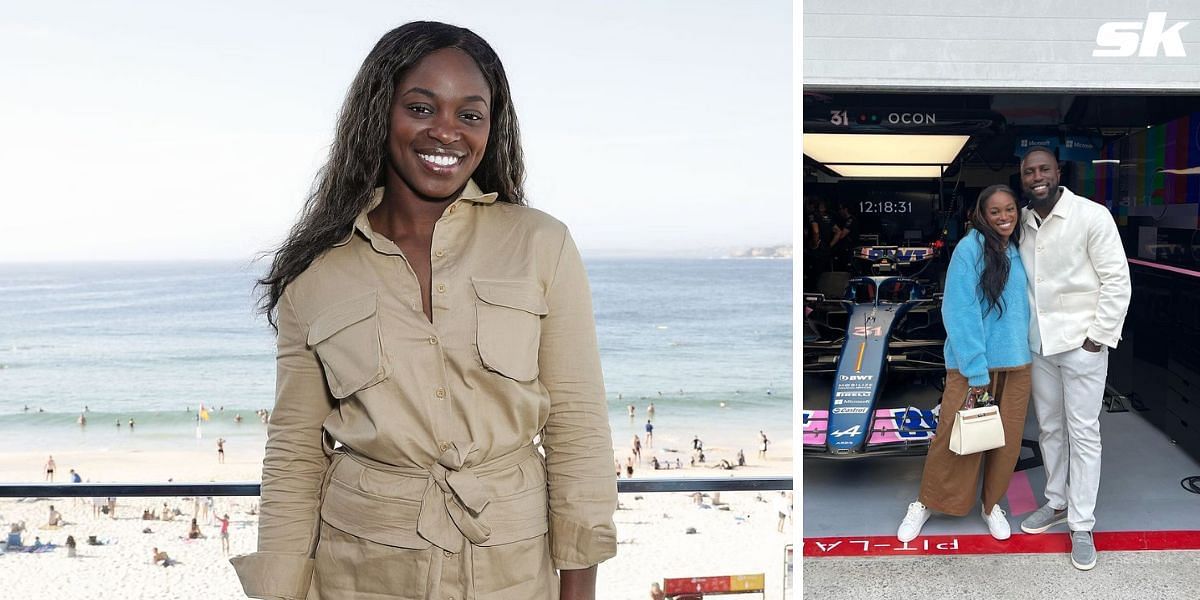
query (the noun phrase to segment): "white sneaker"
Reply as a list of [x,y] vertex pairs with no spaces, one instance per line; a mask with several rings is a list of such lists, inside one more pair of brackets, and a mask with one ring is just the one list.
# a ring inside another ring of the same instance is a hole
[[992,508],[991,514],[980,511],[992,537],[998,540],[1005,540],[1009,538],[1011,534],[1010,525],[1006,517],[1006,513],[997,505]]
[[921,502],[917,501],[910,504],[906,515],[899,526],[897,536],[900,541],[906,543],[918,537],[925,522],[929,519],[932,514]]

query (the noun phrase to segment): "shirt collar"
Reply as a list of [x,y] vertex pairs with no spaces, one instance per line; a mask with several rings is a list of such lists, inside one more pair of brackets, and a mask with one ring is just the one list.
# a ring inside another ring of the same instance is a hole
[[1040,218],[1033,209],[1026,207],[1024,211],[1024,218],[1023,222],[1028,224],[1037,222],[1044,223],[1054,216],[1068,220],[1073,211],[1075,194],[1064,186],[1060,186],[1059,189],[1061,193],[1052,210],[1045,218]]
[[1074,201],[1073,199],[1075,195],[1065,186],[1060,186],[1061,194],[1053,209],[1047,218],[1058,216],[1059,218],[1068,219],[1073,211]]
[[[377,207],[383,200],[384,187],[378,187],[373,190],[371,198],[366,208],[359,213],[354,222],[352,230],[343,238],[333,245],[337,247],[349,243],[355,231],[362,233],[368,240],[372,239],[374,233],[368,218],[369,213]],[[450,206],[465,202],[485,205],[492,204],[498,199],[498,192],[484,193],[473,179],[469,179],[461,194]]]

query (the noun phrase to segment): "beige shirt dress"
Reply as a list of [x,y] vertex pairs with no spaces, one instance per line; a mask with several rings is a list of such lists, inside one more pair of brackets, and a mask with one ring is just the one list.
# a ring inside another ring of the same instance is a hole
[[587,568],[615,555],[616,484],[611,465],[612,445],[588,284],[582,261],[565,226],[540,211],[497,201],[470,182],[461,197],[448,206],[435,226],[432,250],[432,323],[423,312],[417,279],[396,244],[372,230],[366,215],[383,199],[381,188],[348,237],[320,257],[286,289],[278,305],[277,398],[268,429],[257,552],[231,559],[248,596],[274,599],[557,599],[557,569]]

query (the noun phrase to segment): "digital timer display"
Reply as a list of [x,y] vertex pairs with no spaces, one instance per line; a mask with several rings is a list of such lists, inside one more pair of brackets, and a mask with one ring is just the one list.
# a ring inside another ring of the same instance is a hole
[[860,200],[858,204],[858,210],[859,214],[910,214],[914,212],[913,202],[900,200]]

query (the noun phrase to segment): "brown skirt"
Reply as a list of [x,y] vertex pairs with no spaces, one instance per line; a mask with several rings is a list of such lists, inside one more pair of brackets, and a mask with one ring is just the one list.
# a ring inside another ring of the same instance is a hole
[[974,505],[981,464],[983,473],[982,501],[986,510],[990,511],[1006,493],[1014,468],[1019,457],[1028,403],[1031,391],[1031,365],[1016,368],[990,371],[989,393],[999,401],[999,408],[1005,436],[1005,445],[989,451],[959,456],[948,449],[956,412],[961,409],[969,386],[967,379],[956,370],[948,370],[941,405],[939,422],[935,438],[931,443],[925,465],[918,499],[929,509],[956,516],[965,516]]

